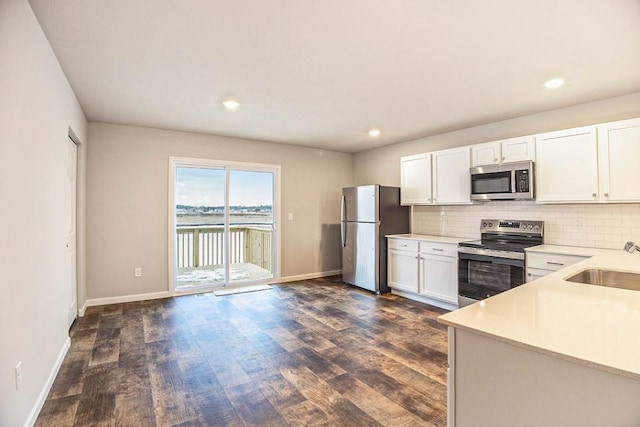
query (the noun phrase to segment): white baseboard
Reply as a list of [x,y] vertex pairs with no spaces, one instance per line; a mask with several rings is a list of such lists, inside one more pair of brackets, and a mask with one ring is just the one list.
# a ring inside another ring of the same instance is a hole
[[35,423],[40,413],[60,368],[65,357],[70,347],[71,343],[70,337],[67,337],[51,371],[37,399],[24,424],[25,427],[32,427]]
[[120,303],[166,298],[171,296],[168,291],[161,291],[163,292],[158,292],[142,294],[120,296],[114,297],[110,297],[94,299],[90,299],[86,300],[79,312],[79,316],[83,317],[87,308],[92,306],[96,306]]
[[317,278],[324,277],[341,274],[343,270],[335,270],[305,274],[292,276],[288,276],[282,277],[278,279],[275,279],[273,283],[283,283],[304,280]]
[[417,294],[411,292],[407,292],[395,289],[392,289],[391,292],[393,294],[429,305],[451,311],[456,310],[459,308],[457,304],[442,301]]
[[[87,307],[129,302],[164,298],[168,298],[172,296],[167,290],[162,292],[131,295],[93,299],[87,299],[79,311],[79,316],[84,317]],[[324,277],[341,274],[343,270],[329,270],[331,271],[318,272],[292,276],[287,276],[275,279],[268,283],[283,283],[316,278]],[[194,293],[211,292],[209,291],[199,289],[194,291]],[[184,292],[186,293],[175,294],[178,295],[188,294],[192,292]]]

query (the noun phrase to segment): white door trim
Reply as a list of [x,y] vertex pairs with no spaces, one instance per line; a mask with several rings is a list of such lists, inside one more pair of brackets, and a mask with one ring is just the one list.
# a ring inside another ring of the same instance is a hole
[[71,204],[69,211],[70,216],[67,233],[74,237],[72,242],[68,238],[66,243],[68,259],[71,264],[69,268],[70,282],[65,285],[69,287],[71,301],[67,301],[67,326],[69,329],[78,316],[79,311],[78,296],[78,192],[78,166],[79,162],[78,155],[79,154],[78,139],[74,132],[69,128],[67,144],[69,156],[67,160],[73,164],[67,164],[68,171],[67,182],[70,200],[64,201]]

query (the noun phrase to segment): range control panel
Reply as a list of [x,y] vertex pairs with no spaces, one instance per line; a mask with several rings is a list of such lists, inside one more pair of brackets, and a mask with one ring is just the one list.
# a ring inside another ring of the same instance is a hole
[[509,234],[530,234],[543,235],[544,223],[543,221],[513,220],[483,219],[481,222],[480,231],[481,233],[494,232]]

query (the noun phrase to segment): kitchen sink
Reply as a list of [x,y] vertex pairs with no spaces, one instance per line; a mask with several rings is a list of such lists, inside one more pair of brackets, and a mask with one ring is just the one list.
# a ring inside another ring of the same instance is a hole
[[598,269],[586,269],[564,280],[572,282],[593,285],[619,288],[624,289],[640,291],[640,274],[610,270]]

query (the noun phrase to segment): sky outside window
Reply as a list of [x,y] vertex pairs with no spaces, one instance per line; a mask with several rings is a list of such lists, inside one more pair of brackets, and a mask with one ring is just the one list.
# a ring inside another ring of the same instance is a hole
[[[220,169],[178,167],[176,171],[176,204],[192,206],[224,206],[225,171]],[[230,206],[271,206],[273,201],[273,174],[269,172],[235,171],[230,171]]]

